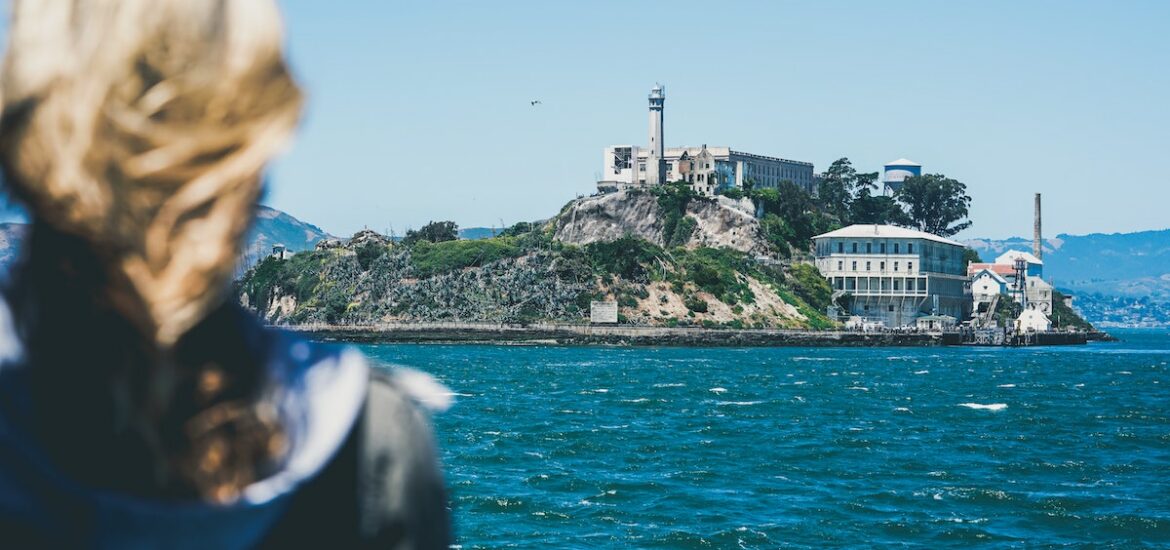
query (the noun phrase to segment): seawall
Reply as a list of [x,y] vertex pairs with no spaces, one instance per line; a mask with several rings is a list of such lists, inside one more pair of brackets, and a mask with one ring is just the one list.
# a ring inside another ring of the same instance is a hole
[[306,325],[282,327],[320,340],[371,343],[495,343],[583,345],[679,346],[736,347],[803,346],[863,347],[912,346],[937,346],[956,342],[944,341],[944,335],[922,333],[827,331],[769,329],[715,329],[687,327],[602,326],[541,323],[528,324],[412,322],[358,326]]

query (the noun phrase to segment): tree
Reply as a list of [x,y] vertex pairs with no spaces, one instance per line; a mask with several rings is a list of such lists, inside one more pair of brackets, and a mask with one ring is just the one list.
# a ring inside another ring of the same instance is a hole
[[775,222],[764,231],[773,231],[773,235],[782,235],[792,248],[803,250],[809,247],[813,236],[831,230],[834,225],[834,219],[819,210],[811,195],[801,187],[788,180],[782,180],[776,189],[765,189],[753,191],[751,196],[762,208],[764,214],[775,214],[791,232],[783,232],[780,225]]
[[966,247],[963,252],[963,260],[965,268],[973,263],[983,263],[982,259],[978,252],[974,248]]
[[431,221],[418,230],[408,230],[402,242],[407,245],[411,245],[421,241],[427,241],[433,243],[458,240],[458,226],[452,221],[441,221],[437,222]]
[[849,209],[848,223],[855,224],[886,224],[906,226],[912,225],[910,218],[899,204],[892,197],[873,194],[877,187],[876,183],[878,176],[877,172],[858,174],[857,179],[858,183],[857,190]]
[[971,226],[972,222],[966,219],[972,198],[967,195],[965,184],[941,174],[928,174],[907,178],[900,189],[895,194],[895,198],[907,207],[912,226],[924,232],[946,237],[953,235]]
[[826,172],[822,174],[817,186],[817,199],[824,210],[837,216],[843,223],[848,219],[851,204],[858,185],[858,175],[848,158],[843,157],[833,162]]

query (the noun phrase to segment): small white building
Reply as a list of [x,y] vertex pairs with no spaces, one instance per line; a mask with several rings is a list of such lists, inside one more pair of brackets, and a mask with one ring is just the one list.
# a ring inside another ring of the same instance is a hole
[[1047,315],[1035,308],[1028,308],[1023,311],[1017,319],[1015,328],[1017,332],[1046,332],[1051,330],[1051,322]]
[[916,318],[916,326],[918,330],[930,332],[940,332],[952,329],[956,326],[958,320],[954,317],[945,315],[927,315]]
[[995,297],[1007,293],[1008,289],[1008,283],[1006,279],[994,271],[989,269],[980,269],[972,278],[971,292],[974,306],[977,311],[980,304],[992,302]]
[[1052,315],[1053,290],[1053,286],[1039,277],[1027,277],[1025,285],[1025,302],[1029,307],[1033,307],[1046,315]]

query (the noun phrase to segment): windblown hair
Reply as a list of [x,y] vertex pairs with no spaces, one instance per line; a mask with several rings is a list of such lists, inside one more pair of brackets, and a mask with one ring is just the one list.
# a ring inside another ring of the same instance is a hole
[[27,358],[36,436],[52,460],[77,480],[99,486],[151,496],[198,497],[226,503],[238,497],[242,488],[276,469],[288,445],[265,376],[265,334],[226,298],[238,248],[253,218],[261,187],[261,170],[295,128],[302,97],[283,60],[279,19],[273,0],[15,0],[0,85],[0,167],[11,191],[28,206],[33,219],[28,256],[7,292]]
[[89,242],[109,269],[109,297],[114,307],[161,347],[168,347],[224,299],[238,249],[261,191],[260,171],[295,128],[301,104],[300,94],[284,63],[279,18],[272,0],[16,0],[8,49],[0,81],[3,110],[0,120],[0,160],[9,186],[30,208],[37,219]]

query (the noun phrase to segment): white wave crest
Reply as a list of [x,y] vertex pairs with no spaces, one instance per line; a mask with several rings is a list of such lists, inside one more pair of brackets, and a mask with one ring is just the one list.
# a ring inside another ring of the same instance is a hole
[[977,410],[982,410],[999,411],[1007,408],[1007,404],[1001,403],[986,404],[972,403],[962,403],[957,406],[959,406]]

